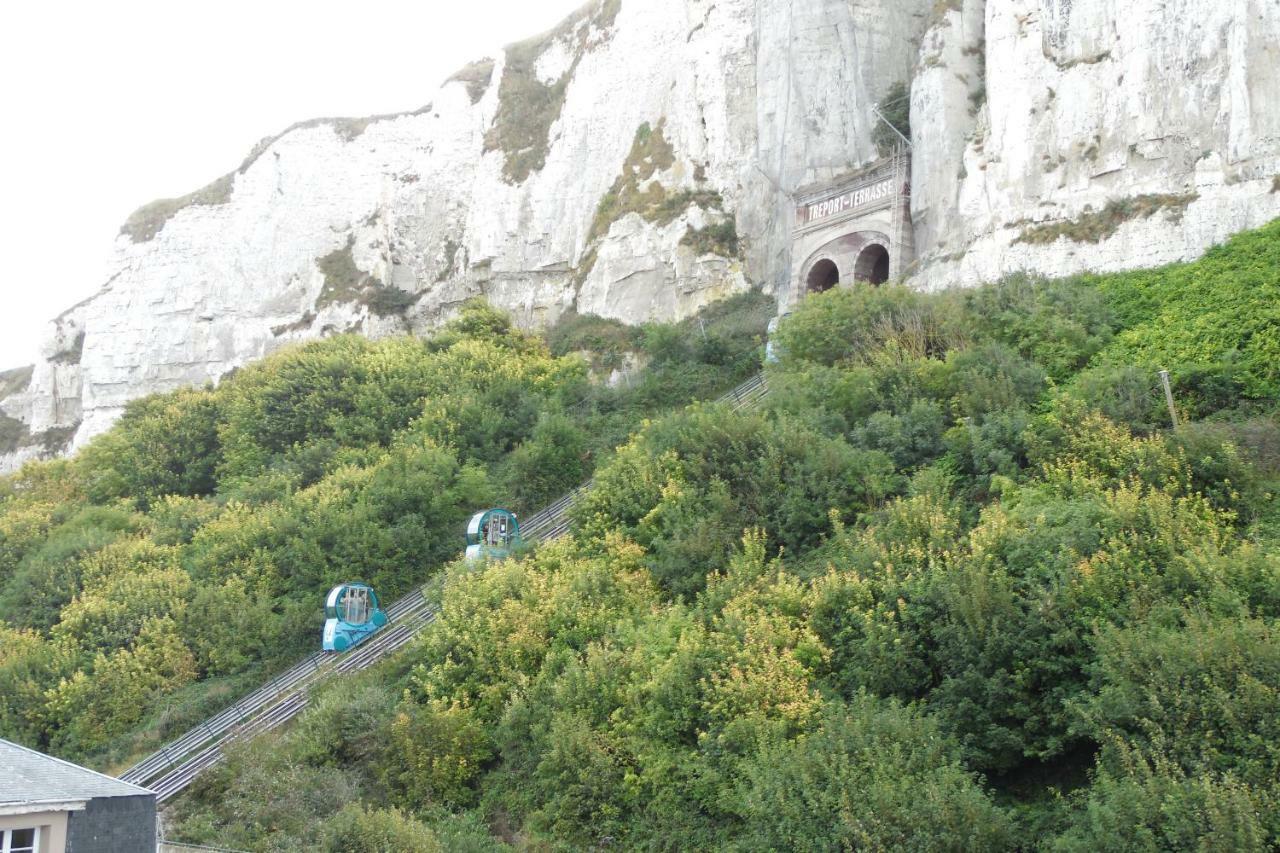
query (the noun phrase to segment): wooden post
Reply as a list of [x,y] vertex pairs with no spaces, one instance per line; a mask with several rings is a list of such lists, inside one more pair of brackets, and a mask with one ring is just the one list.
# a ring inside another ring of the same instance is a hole
[[1173,396],[1171,388],[1170,375],[1167,370],[1160,370],[1160,376],[1173,428],[1178,428],[1178,420]]

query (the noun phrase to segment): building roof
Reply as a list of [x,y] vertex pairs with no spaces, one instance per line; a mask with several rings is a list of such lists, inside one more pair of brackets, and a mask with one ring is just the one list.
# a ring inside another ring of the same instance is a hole
[[81,801],[102,797],[119,797],[144,795],[153,793],[146,789],[24,747],[0,738],[0,806],[31,803]]

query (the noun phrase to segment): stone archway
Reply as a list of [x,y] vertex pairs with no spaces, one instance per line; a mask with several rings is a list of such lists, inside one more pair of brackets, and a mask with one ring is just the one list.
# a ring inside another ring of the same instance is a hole
[[794,195],[795,207],[788,303],[836,285],[881,284],[905,274],[914,254],[909,184],[910,160],[904,153],[875,162],[856,172],[826,183],[799,188]]
[[854,265],[854,271],[853,278],[855,282],[863,282],[875,285],[881,284],[889,279],[890,257],[887,247],[877,243],[872,243],[864,248],[858,255]]
[[806,279],[806,291],[811,294],[825,291],[839,284],[840,278],[839,270],[835,263],[829,258],[822,258],[815,262],[810,269]]

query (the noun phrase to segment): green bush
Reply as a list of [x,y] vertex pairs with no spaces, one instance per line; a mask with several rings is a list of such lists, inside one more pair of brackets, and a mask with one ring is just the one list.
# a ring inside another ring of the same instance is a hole
[[220,419],[218,395],[208,390],[180,390],[168,394],[156,395],[131,402],[117,425],[86,448],[81,455],[81,468],[88,472],[87,487],[90,497],[99,503],[121,498],[132,498],[145,509],[165,495],[194,496],[210,494],[216,489],[215,469],[220,453],[217,425]]
[[792,419],[772,420],[756,414],[735,414],[724,408],[704,407],[649,424],[598,473],[594,487],[574,511],[586,535],[600,539],[621,531],[650,551],[649,566],[661,583],[678,595],[691,595],[703,586],[706,576],[724,568],[732,551],[733,533],[747,527],[763,527],[778,545],[801,555],[816,546],[830,527],[829,511],[849,519],[892,490],[892,460],[879,450],[858,450],[841,441],[830,439]]
[[936,723],[916,710],[861,695],[844,707],[828,707],[818,727],[806,737],[765,751],[748,763],[741,785],[742,808],[747,825],[742,836],[748,849],[828,850],[837,849],[961,850],[999,850],[1013,847],[1008,819],[960,764],[958,748],[938,730]]
[[[1103,764],[1117,772],[1134,757],[1175,767],[1193,777],[1231,778],[1260,789],[1275,785],[1280,776],[1280,639],[1274,625],[1233,614],[1222,619],[1190,612],[1180,619],[1158,621],[1123,629],[1111,628],[1099,636],[1094,692],[1077,706],[1081,725],[1096,742],[1104,743]],[[1280,830],[1280,817],[1273,828]]]
[[1085,279],[1104,295],[1119,320],[1121,331],[1098,358],[1109,364],[1137,364],[1151,371],[1168,368],[1178,384],[1184,371],[1195,371],[1233,359],[1237,378],[1247,397],[1274,398],[1280,391],[1280,275],[1280,219],[1258,230],[1241,234],[1192,263]]
[[1163,765],[1152,765],[1133,757],[1119,774],[1101,770],[1081,800],[1080,808],[1072,817],[1072,825],[1045,846],[1057,853],[1112,851],[1212,850],[1259,851],[1274,849],[1276,836],[1265,824],[1273,822],[1278,803],[1274,793],[1261,792],[1231,778],[1189,777]]
[[1062,381],[1081,369],[1110,342],[1116,322],[1109,306],[1097,289],[1078,279],[1047,279],[1016,274],[965,293],[965,307],[976,333],[1009,346],[1026,358],[1039,365],[1056,381]]
[[418,809],[435,803],[452,807],[473,805],[477,795],[475,785],[493,751],[489,736],[471,710],[457,705],[419,707],[408,705],[397,713],[389,729],[395,755],[392,785],[406,804]]
[[776,339],[783,363],[788,367],[810,362],[821,365],[864,362],[881,354],[884,349],[917,357],[942,354],[955,343],[963,323],[949,317],[946,307],[912,289],[896,286],[836,288],[806,298],[779,326]]
[[591,467],[591,441],[585,430],[566,414],[543,414],[530,432],[529,438],[511,451],[507,458],[503,478],[510,486],[514,506],[522,511],[537,509],[575,488],[585,480]]
[[[0,479],[0,686],[0,733],[116,769],[316,644],[323,590],[352,576],[372,581],[388,601],[428,579],[460,551],[460,526],[474,508],[501,502],[525,510],[595,472],[595,489],[576,507],[571,536],[501,561],[448,568],[433,628],[375,669],[319,688],[293,727],[236,747],[172,807],[174,833],[191,841],[259,849],[501,849],[501,839],[527,849],[1268,849],[1280,842],[1276,621],[1280,616],[1280,436],[1273,402],[1262,396],[1269,311],[1230,276],[1269,292],[1256,263],[1272,251],[1249,234],[1188,266],[1048,283],[1020,277],[966,292],[927,294],[895,288],[847,288],[808,298],[782,326],[783,360],[769,367],[770,398],[756,412],[677,404],[714,395],[757,369],[769,298],[745,293],[682,323],[627,330],[597,318],[567,317],[549,347],[478,303],[428,341],[335,339],[280,353],[208,390],[148,400],[103,444],[125,460],[156,446],[156,465],[117,470],[102,450]],[[1168,351],[1183,426],[1168,428],[1155,369]],[[1223,292],[1221,305],[1197,295],[1192,315],[1173,298],[1191,280]],[[599,381],[607,359],[636,366],[618,389]],[[217,439],[189,457],[169,433]]]
[[83,571],[82,559],[121,537],[138,531],[142,519],[127,511],[112,507],[86,507],[50,531],[44,541],[26,554],[0,590],[0,611],[14,626],[47,629],[57,622],[62,608],[69,604],[80,590]]
[[335,853],[427,853],[436,853],[446,850],[430,828],[397,809],[370,809],[354,803],[350,803],[325,823],[318,849]]

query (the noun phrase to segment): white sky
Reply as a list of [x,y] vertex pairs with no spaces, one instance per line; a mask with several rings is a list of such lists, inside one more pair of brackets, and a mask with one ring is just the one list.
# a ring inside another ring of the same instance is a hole
[[0,203],[0,369],[33,362],[45,322],[102,286],[115,235],[130,212],[152,199],[184,195],[236,167],[256,142],[299,120],[320,116],[369,115],[415,109],[429,102],[440,82],[467,62],[494,53],[502,45],[549,29],[584,0],[441,0],[336,2],[325,0],[270,0],[61,2],[26,0],[6,5],[0,36]]

